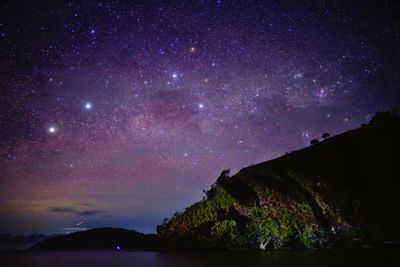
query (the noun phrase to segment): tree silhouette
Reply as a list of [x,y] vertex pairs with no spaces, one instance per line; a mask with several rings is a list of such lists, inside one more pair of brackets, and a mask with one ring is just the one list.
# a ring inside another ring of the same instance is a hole
[[331,136],[330,135],[329,133],[325,133],[321,136],[324,140],[326,139]]
[[219,184],[223,183],[229,179],[230,169],[226,169],[228,170],[223,170],[220,175],[217,179],[217,184]]
[[320,142],[319,141],[318,139],[314,139],[310,141],[311,146],[312,145],[314,145]]
[[371,121],[371,124],[375,124],[375,125],[379,124],[379,125],[383,124],[387,124],[391,122],[395,116],[394,116],[389,112],[377,112],[373,117]]

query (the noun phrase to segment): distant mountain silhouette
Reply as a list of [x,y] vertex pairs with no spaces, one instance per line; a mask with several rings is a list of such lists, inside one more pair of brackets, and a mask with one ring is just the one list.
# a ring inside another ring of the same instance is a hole
[[117,249],[115,250],[124,249],[154,249],[156,240],[155,235],[146,235],[135,231],[118,228],[98,228],[89,230],[77,232],[52,238],[38,243],[30,248],[32,250],[67,250],[90,249]]
[[369,124],[333,137],[324,132],[321,140],[314,140],[310,146],[273,160],[250,166],[241,170],[230,178],[228,170],[224,171],[206,195],[205,199],[176,214],[156,229],[165,246],[184,248],[192,247],[197,248],[213,247],[234,248],[259,248],[289,246],[293,247],[344,246],[369,243],[380,243],[391,240],[400,240],[400,218],[399,214],[400,194],[400,119],[395,109],[391,112],[380,112],[375,115]]
[[7,233],[0,233],[0,250],[9,250],[22,249],[26,249],[33,245],[34,244],[39,242],[56,236],[57,235],[51,235],[51,236],[35,233],[28,235],[23,235],[13,236]]

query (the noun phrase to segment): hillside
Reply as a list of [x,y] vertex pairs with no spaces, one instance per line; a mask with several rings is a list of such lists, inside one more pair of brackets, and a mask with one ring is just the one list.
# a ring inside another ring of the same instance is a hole
[[229,170],[223,172],[202,201],[194,204],[157,227],[158,236],[166,247],[186,248],[266,248],[295,247],[305,248],[331,246],[353,246],[359,244],[378,244],[385,241],[400,240],[399,220],[400,188],[399,158],[400,144],[400,119],[396,112],[378,112],[369,124],[336,136],[325,139],[310,146],[276,159],[247,167],[230,177]]
[[52,238],[38,243],[30,248],[32,250],[67,250],[90,249],[147,249],[154,248],[156,239],[154,235],[147,235],[131,230],[116,228],[98,228],[85,231],[77,232]]

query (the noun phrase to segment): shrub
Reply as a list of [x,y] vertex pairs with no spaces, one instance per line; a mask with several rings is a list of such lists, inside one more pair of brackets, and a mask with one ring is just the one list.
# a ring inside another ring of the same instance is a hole
[[337,230],[337,239],[339,243],[347,247],[353,244],[355,240],[360,239],[362,236],[362,232],[360,228],[358,227],[354,227],[348,226],[346,227],[341,227],[343,228]]
[[300,231],[299,238],[299,242],[302,247],[307,248],[311,248],[313,244],[312,236],[313,230],[311,225],[307,225]]
[[212,228],[211,229],[211,236],[216,240],[220,242],[224,242],[222,245],[225,247],[230,247],[235,245],[238,243],[239,235],[240,235],[236,221],[232,220],[224,220],[222,221],[216,222]]
[[176,212],[172,218],[168,222],[169,225],[173,225],[177,229],[181,229],[184,224],[184,226],[197,227],[206,223],[218,221],[220,214],[224,212],[234,203],[234,199],[220,186],[213,186],[207,193],[207,201],[201,201],[194,204],[188,208],[183,212]]

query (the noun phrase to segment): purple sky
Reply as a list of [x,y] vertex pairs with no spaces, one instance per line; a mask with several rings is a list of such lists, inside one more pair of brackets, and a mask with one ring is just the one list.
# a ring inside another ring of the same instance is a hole
[[375,112],[399,106],[399,4],[352,1],[350,5],[340,1],[271,1],[262,5],[255,1],[218,1],[178,2],[168,5],[154,0],[144,4],[112,1],[42,1],[21,3],[1,2],[0,42],[0,232],[21,233],[60,233],[80,229],[104,226],[134,228],[140,231],[153,232],[162,219],[202,198],[202,191],[212,184],[223,169],[230,168],[233,173],[245,166],[267,160],[308,145],[310,140],[326,132],[334,134],[355,128],[368,121]]

